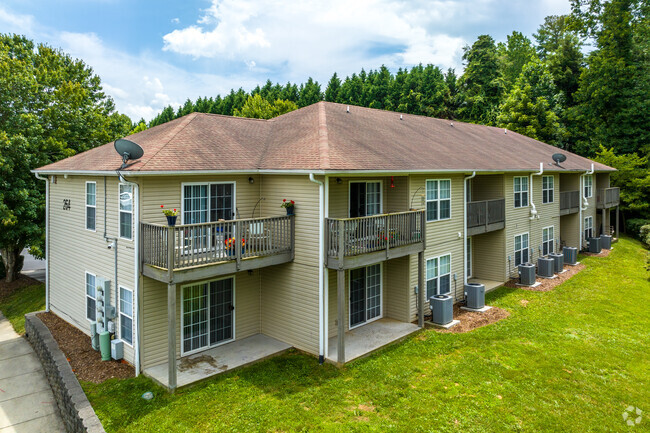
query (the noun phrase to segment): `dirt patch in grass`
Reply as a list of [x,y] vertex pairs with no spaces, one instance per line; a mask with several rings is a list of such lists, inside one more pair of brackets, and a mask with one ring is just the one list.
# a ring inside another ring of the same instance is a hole
[[439,332],[444,333],[462,333],[469,332],[475,329],[495,323],[506,318],[511,314],[507,311],[497,307],[493,307],[484,312],[474,312],[461,309],[459,304],[455,304],[454,307],[453,318],[460,321],[460,323],[448,329],[435,329]]
[[36,285],[42,283],[37,280],[22,274],[20,274],[19,277],[10,283],[6,283],[4,279],[0,281],[0,301],[6,298],[21,288]]
[[79,380],[97,383],[101,383],[108,379],[117,378],[129,378],[134,376],[134,368],[127,363],[113,360],[107,361],[101,361],[101,356],[99,352],[92,349],[90,337],[81,331],[50,312],[37,314],[39,318],[49,329],[60,348],[66,356],[72,368]]
[[610,254],[611,250],[609,249],[602,249],[600,253],[596,254],[597,253],[584,252],[583,254],[587,256],[594,257],[606,257]]
[[531,291],[544,292],[551,291],[558,285],[562,283],[584,269],[586,265],[582,264],[580,264],[573,266],[565,265],[564,268],[566,272],[556,275],[556,277],[551,279],[537,277],[535,282],[541,283],[535,287],[521,286],[516,284],[520,281],[517,279],[512,279],[504,284],[505,287],[514,288],[518,288]]

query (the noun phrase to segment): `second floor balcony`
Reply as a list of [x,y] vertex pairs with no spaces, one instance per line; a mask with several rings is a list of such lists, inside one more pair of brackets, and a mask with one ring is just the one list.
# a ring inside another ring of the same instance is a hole
[[180,225],[172,227],[157,224],[141,223],[141,257],[144,275],[157,280],[168,282],[171,270],[174,283],[179,283],[229,274],[240,271],[255,269],[288,262],[293,260],[295,247],[295,222],[293,216],[231,220],[196,224]]
[[505,226],[505,199],[502,198],[498,199],[479,201],[474,201],[467,203],[467,235],[472,236],[497,230],[502,230]]
[[580,192],[577,190],[573,191],[564,191],[560,192],[560,215],[566,215],[576,213],[579,211],[580,203]]
[[327,266],[332,269],[350,269],[424,251],[425,247],[425,240],[426,220],[424,211],[411,211],[396,213],[375,215],[367,217],[349,218],[326,218],[326,228]]
[[597,209],[606,209],[620,205],[620,188],[616,187],[600,189],[597,192]]

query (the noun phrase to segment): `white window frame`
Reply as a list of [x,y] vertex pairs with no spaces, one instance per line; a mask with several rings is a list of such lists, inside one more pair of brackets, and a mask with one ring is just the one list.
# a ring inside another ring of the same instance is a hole
[[[547,176],[542,176],[542,203],[547,204],[554,203],[554,196],[555,198],[554,189],[554,179],[556,178],[552,175]],[[546,187],[545,189],[544,181],[547,180]],[[548,186],[550,181],[550,187]]]
[[[134,299],[134,294],[133,290],[121,285],[119,287],[119,321],[118,325],[120,338],[124,343],[130,347],[133,347],[133,339],[135,335],[134,330],[135,329],[134,322],[133,314],[135,310]],[[122,306],[122,289],[131,293],[131,315],[124,313]],[[131,320],[131,342],[126,341],[122,333],[122,315]]]
[[[358,180],[354,179],[348,181],[348,198],[347,202],[348,210],[348,218],[351,214],[350,203],[350,197],[352,185],[354,183],[362,183],[366,184],[366,197],[367,195],[367,183],[379,183],[379,213],[373,215],[381,215],[383,212],[384,192],[383,185],[383,180],[379,179],[373,180]],[[366,215],[368,214],[367,209],[368,204],[366,200]]]
[[[85,228],[89,231],[96,232],[97,213],[96,209],[97,193],[97,187],[95,181],[86,181],[85,184]],[[92,229],[88,227],[88,214],[89,208],[93,208],[95,211],[94,222],[94,226]],[[88,184],[93,184],[95,189],[94,190],[94,200],[95,204],[91,205],[88,202],[89,197],[88,188]]]
[[373,264],[350,269],[350,271],[357,269],[366,268],[377,265],[379,265],[380,285],[380,297],[379,301],[380,309],[380,314],[377,316],[368,320],[367,317],[368,308],[367,307],[367,280],[368,276],[366,271],[366,307],[364,313],[367,319],[363,322],[353,326],[350,326],[351,322],[352,310],[350,305],[351,301],[350,296],[350,292],[352,280],[350,276],[350,272],[348,272],[348,294],[347,292],[348,300],[348,331],[368,324],[375,321],[383,318],[384,308],[384,303],[383,301],[384,297],[383,293],[384,287],[383,283],[384,275],[383,262]]
[[[446,178],[442,179],[425,179],[425,213],[426,221],[429,222],[441,221],[450,220],[452,217],[452,182],[450,178]],[[432,217],[430,220],[428,213],[428,202],[437,202],[437,218],[433,219]],[[439,205],[444,201],[449,201],[449,216],[445,218],[441,218],[440,215],[441,206]],[[436,199],[428,199],[428,182],[436,182]],[[441,187],[440,186],[441,182],[449,182],[449,198],[441,198],[441,193],[440,195]]]
[[[514,262],[516,267],[523,263],[530,262],[531,257],[530,246],[530,237],[528,232],[518,234],[514,236],[513,245],[514,248],[513,253]],[[522,248],[518,250],[516,247],[516,242],[518,237],[522,237],[520,242],[523,247],[523,236],[526,236],[527,242],[526,249]],[[519,263],[517,263],[517,252],[523,252],[525,249],[527,256],[527,260],[523,261],[523,254],[521,254],[522,261]]]
[[[85,310],[86,310],[85,315],[86,319],[91,323],[97,321],[97,279],[96,274],[90,273],[92,272],[85,271],[84,278]],[[95,320],[88,317],[88,299],[92,299],[94,302]],[[94,283],[93,290],[94,288],[94,297],[88,294],[88,276],[92,276]]]
[[[236,322],[237,307],[236,300],[236,276],[231,275],[228,276],[193,282],[189,284],[185,284],[181,286],[181,329],[180,334],[181,352],[181,356],[185,356],[207,350],[218,346],[236,341]],[[213,282],[227,279],[232,279],[232,287],[233,293],[232,304],[234,308],[232,312],[232,338],[212,345],[209,344],[210,332],[209,303],[209,292],[208,295],[208,305],[207,332],[207,344],[206,346],[189,351],[184,351],[184,299],[184,287],[210,283]]]
[[[530,196],[530,184],[528,176],[513,176],[513,202],[514,208],[525,208],[529,206]],[[521,189],[521,181],[520,184],[520,189],[518,192],[516,189],[516,179],[525,179],[526,189]],[[516,204],[516,198],[518,193],[520,195],[520,205],[518,207]],[[521,204],[523,201],[521,197],[525,192],[526,198],[525,204]]]
[[219,181],[217,182],[181,182],[181,196],[180,213],[181,225],[186,224],[184,219],[185,209],[185,186],[198,186],[205,185],[207,188],[207,201],[208,199],[207,208],[207,222],[209,222],[211,209],[210,206],[210,190],[211,185],[226,184],[233,184],[233,211],[236,212],[236,199],[237,195],[236,186],[236,181]]
[[[133,218],[134,213],[133,210],[135,205],[134,194],[134,190],[133,185],[128,184],[124,183],[119,183],[118,186],[118,233],[120,239],[133,240],[134,223]],[[122,210],[121,204],[122,187],[126,187],[130,188],[130,192],[131,210]],[[121,218],[122,214],[129,214],[131,223],[131,236],[127,237],[122,235],[122,229]]]
[[584,179],[584,194],[585,198],[592,198],[593,196],[593,175],[586,175]]
[[[554,226],[543,227],[542,234],[542,255],[546,256],[552,252],[555,252]],[[550,239],[548,236],[549,230],[551,234]],[[544,240],[545,236],[548,239]],[[546,250],[546,253],[543,252]]]
[[[588,216],[584,218],[584,227],[583,232],[584,240],[586,241],[590,237],[594,237],[593,230],[593,216]],[[589,229],[591,232],[591,236],[587,236],[587,233]]]
[[[452,253],[447,253],[437,256],[428,258],[425,262],[425,281],[424,286],[426,301],[428,302],[429,298],[428,287],[428,282],[436,279],[436,286],[434,292],[431,296],[434,296],[442,294],[452,294],[451,282],[452,283]],[[442,274],[440,270],[440,259],[444,257],[449,257],[449,272]],[[449,291],[443,293],[441,292],[440,283],[441,278],[447,275],[449,276]],[[428,263],[434,260],[436,261],[436,275],[432,277],[429,277],[427,269],[428,269]]]

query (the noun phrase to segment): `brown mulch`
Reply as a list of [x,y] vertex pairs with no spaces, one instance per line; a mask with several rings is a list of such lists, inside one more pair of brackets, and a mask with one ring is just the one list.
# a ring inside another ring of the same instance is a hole
[[531,291],[544,292],[551,291],[558,285],[562,283],[584,269],[586,265],[582,264],[579,264],[574,266],[566,265],[564,266],[565,272],[561,274],[556,274],[556,277],[551,279],[537,277],[536,282],[542,283],[536,287],[520,286],[516,284],[520,281],[517,279],[512,279],[504,284],[505,287],[522,289]]
[[125,362],[115,361],[101,361],[100,352],[92,349],[90,337],[75,327],[69,324],[51,312],[37,314],[42,322],[48,327],[59,346],[67,358],[73,371],[77,376],[79,380],[97,383],[101,383],[108,379],[117,378],[129,378],[134,376],[134,368]]
[[608,257],[611,251],[610,249],[603,249],[599,254],[587,252],[581,253],[587,256],[596,257]]
[[5,280],[0,280],[0,300],[2,300],[15,292],[21,288],[38,284],[42,284],[39,281],[25,275],[20,274],[18,278],[10,283],[6,283]]
[[466,333],[478,328],[492,324],[508,317],[510,313],[503,309],[494,306],[490,309],[484,312],[474,312],[460,309],[460,304],[454,304],[453,318],[460,321],[460,323],[448,329],[434,328],[441,333]]

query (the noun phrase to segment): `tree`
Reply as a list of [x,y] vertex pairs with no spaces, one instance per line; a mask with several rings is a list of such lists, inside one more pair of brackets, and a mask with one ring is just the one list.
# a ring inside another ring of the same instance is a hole
[[329,102],[338,102],[338,98],[341,87],[341,81],[338,77],[336,72],[335,72],[328,83],[325,94],[325,100]]
[[301,108],[315,103],[323,100],[323,94],[322,94],[320,85],[316,80],[315,82],[310,76],[306,84],[300,86],[299,96],[297,104]]
[[498,51],[501,74],[504,80],[505,90],[510,90],[521,73],[524,66],[532,60],[536,58],[536,52],[530,40],[520,32],[514,30],[511,35],[507,35],[507,43],[499,43],[497,49]]
[[612,147],[617,154],[639,152],[643,154],[650,152],[650,124],[647,117],[650,110],[650,75],[648,69],[648,4],[642,0],[581,1],[572,0],[572,25],[585,36],[595,39],[596,49],[590,53],[587,59],[588,67],[583,70],[579,82],[579,88],[575,95],[576,105],[569,113],[576,144],[575,150],[582,155],[593,156],[602,144]]
[[463,59],[466,67],[459,84],[463,102],[458,111],[459,117],[463,120],[491,125],[495,121],[498,108],[504,89],[503,79],[500,73],[497,50],[495,43],[492,37],[488,35],[481,35],[473,45],[464,47]]
[[87,65],[60,51],[41,44],[35,47],[33,42],[22,36],[0,34],[0,250],[5,262],[7,282],[17,277],[20,252],[27,246],[39,257],[44,255],[44,183],[33,176],[30,170],[127,135],[133,126],[128,117],[115,112],[112,100],[103,93],[100,80]]
[[142,117],[135,126],[129,133],[128,135],[132,135],[134,134],[145,130],[148,129],[148,128],[144,119]]
[[235,109],[234,115],[238,117],[242,117],[264,119],[269,119],[297,109],[298,108],[296,104],[290,101],[284,100],[275,100],[273,104],[269,102],[258,93],[257,94],[250,96],[244,105],[241,109]]
[[561,96],[554,85],[552,76],[548,70],[547,66],[538,60],[533,61],[525,65],[519,78],[501,106],[497,121],[498,125],[538,140],[546,142],[560,147],[566,138],[566,132],[560,121],[558,114],[561,110]]

